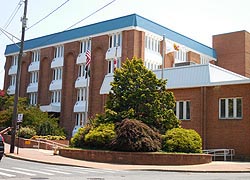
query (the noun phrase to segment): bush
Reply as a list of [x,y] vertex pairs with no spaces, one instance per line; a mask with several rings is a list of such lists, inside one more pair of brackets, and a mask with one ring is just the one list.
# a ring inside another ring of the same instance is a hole
[[21,127],[19,131],[17,133],[19,137],[30,139],[32,137],[36,135],[36,131],[33,129],[29,127]]
[[54,119],[50,119],[52,120],[47,120],[43,122],[39,122],[41,123],[37,126],[36,127],[37,134],[43,136],[51,135],[53,136],[57,135],[55,136],[64,136],[65,134],[63,128],[60,128],[57,123]]
[[31,138],[33,139],[39,139],[54,140],[64,140],[67,138],[64,136],[49,136],[51,135],[43,136],[38,136],[36,135]]
[[99,126],[95,127],[88,132],[89,133],[85,135],[85,142],[88,147],[101,148],[101,149],[109,147],[109,146],[111,142],[115,137],[115,127],[113,123],[109,123],[107,124],[100,124]]
[[116,138],[112,143],[113,147],[113,150],[123,151],[134,152],[150,152],[159,151],[161,148],[161,138],[159,133],[154,131],[148,126],[140,121],[132,119],[124,119],[122,122],[117,125],[116,130]]
[[202,151],[202,140],[200,136],[195,130],[179,128],[173,128],[175,129],[168,130],[166,133],[166,134],[163,139],[163,150],[169,152],[174,152],[193,153],[201,153]]
[[86,126],[79,128],[76,134],[71,138],[70,143],[72,147],[81,148],[87,147],[86,146],[85,142],[84,138],[85,140],[85,135],[89,132],[92,127],[91,125],[87,124]]

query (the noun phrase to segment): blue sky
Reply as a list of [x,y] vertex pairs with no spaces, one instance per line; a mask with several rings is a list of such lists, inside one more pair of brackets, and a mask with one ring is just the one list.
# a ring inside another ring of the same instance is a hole
[[[249,0],[177,0],[168,1],[170,0],[117,0],[97,13],[72,28],[74,28],[130,14],[136,13],[146,18],[202,43],[208,46],[212,47],[212,37],[213,35],[243,30],[250,32],[250,12],[249,10],[250,4]],[[26,40],[65,30],[74,24],[111,1],[112,0],[93,0],[89,1],[85,0],[69,0],[64,6],[44,20],[27,31],[25,37]],[[28,27],[31,26],[66,1],[67,0],[28,0],[28,10],[27,14],[28,20]],[[21,0],[13,0],[9,1],[2,1],[0,8],[0,28],[4,28],[7,21],[18,4]],[[4,53],[6,44],[13,44],[5,35],[0,33],[0,89],[4,88],[3,87],[4,69],[5,59]],[[21,37],[21,26],[20,17],[22,16],[24,4],[20,9],[6,30],[19,38]]]

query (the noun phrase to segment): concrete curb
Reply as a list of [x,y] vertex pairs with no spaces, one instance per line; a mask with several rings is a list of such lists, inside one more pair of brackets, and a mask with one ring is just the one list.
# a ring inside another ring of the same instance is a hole
[[[131,171],[151,171],[168,172],[176,172],[201,173],[250,173],[250,169],[249,167],[249,171],[241,170],[243,171],[223,170],[222,171],[216,170],[196,170],[182,169],[178,169],[178,166],[176,166],[176,169],[164,169],[159,166],[159,168],[145,168],[141,167],[141,168],[124,169],[122,170]],[[77,167],[90,168],[95,169],[99,169],[99,168],[91,166],[77,165],[70,164],[64,163],[51,162],[47,161],[32,159],[19,156],[10,154],[5,154],[5,156],[10,158],[22,160],[31,162],[44,163],[42,164],[57,165],[68,166]]]

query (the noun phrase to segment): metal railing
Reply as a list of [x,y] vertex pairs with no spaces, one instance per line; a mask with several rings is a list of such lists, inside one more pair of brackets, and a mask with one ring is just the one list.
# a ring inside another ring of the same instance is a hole
[[203,150],[203,153],[207,154],[211,154],[213,158],[214,162],[216,159],[216,157],[224,157],[224,161],[227,161],[227,157],[230,157],[231,161],[233,160],[233,156],[235,155],[235,150],[233,149],[206,149],[208,150]]
[[[45,139],[40,139],[40,138],[35,140],[33,139],[25,139],[23,140],[37,143],[37,145],[33,145],[33,148],[41,149],[41,145],[43,144],[47,145],[44,147],[48,146],[52,147],[51,148],[54,152],[54,154],[57,154],[58,150],[61,148],[69,147],[69,145],[64,144],[49,140]],[[49,148],[44,148],[47,149],[51,149]]]

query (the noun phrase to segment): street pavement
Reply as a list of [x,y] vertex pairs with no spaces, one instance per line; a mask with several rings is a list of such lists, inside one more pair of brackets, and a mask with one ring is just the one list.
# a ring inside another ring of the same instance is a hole
[[245,162],[223,161],[214,161],[210,163],[206,164],[194,165],[171,166],[153,165],[126,165],[120,164],[100,163],[87,161],[79,160],[63,157],[58,155],[54,155],[54,152],[51,150],[38,149],[30,148],[18,148],[18,155],[16,147],[14,153],[10,153],[10,145],[5,143],[5,156],[13,158],[50,164],[63,165],[92,168],[99,169],[125,170],[151,170],[160,171],[183,172],[212,172],[216,173],[217,172],[246,173],[250,173],[250,162]]

